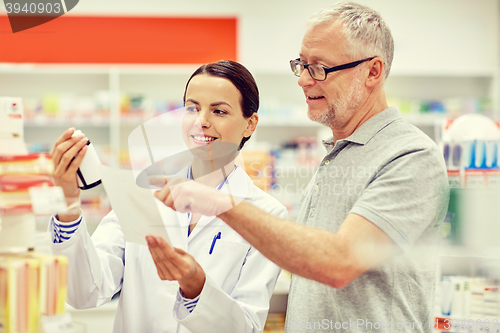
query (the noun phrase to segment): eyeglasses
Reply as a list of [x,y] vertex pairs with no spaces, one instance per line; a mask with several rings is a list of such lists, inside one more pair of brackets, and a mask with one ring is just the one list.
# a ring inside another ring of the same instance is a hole
[[304,69],[308,69],[310,75],[313,79],[319,81],[325,81],[328,73],[355,67],[364,62],[374,59],[376,57],[371,57],[365,59],[341,65],[332,67],[326,67],[322,65],[316,64],[305,64],[299,60],[300,58],[294,60],[290,60],[291,69],[295,76],[300,77],[304,70]]

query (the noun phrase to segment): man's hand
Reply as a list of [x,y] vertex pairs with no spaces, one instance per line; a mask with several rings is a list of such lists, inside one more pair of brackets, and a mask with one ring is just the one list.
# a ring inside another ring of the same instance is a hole
[[165,177],[164,182],[166,184],[163,189],[155,192],[155,197],[169,207],[180,212],[184,212],[199,213],[206,216],[216,216],[232,208],[242,200],[239,198],[233,197],[226,193],[221,192],[192,180],[184,181],[187,179],[175,179],[171,177]]
[[148,247],[152,256],[158,272],[159,277],[163,280],[177,280],[182,291],[185,297],[191,299],[196,297],[202,292],[206,277],[203,269],[192,256],[181,249],[172,247],[167,243],[161,237],[147,236]]

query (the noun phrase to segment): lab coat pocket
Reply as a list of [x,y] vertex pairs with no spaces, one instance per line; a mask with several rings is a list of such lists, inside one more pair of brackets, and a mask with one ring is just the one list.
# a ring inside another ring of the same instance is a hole
[[213,248],[212,254],[208,255],[207,264],[204,268],[207,273],[226,292],[230,293],[234,288],[239,279],[240,273],[251,245],[239,242],[218,239]]

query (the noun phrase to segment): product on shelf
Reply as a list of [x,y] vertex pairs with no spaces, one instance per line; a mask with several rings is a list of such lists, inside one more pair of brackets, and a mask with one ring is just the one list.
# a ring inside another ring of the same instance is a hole
[[[0,254],[0,290],[0,332],[11,333],[40,333],[41,315],[53,316],[64,312],[67,286],[67,257],[42,255],[27,251],[35,246],[35,214],[61,212],[67,208],[62,189],[54,186],[52,178],[53,166],[50,155],[42,153],[27,154],[22,131],[12,133],[12,128],[1,127],[0,135]],[[23,118],[22,101],[18,98],[0,98],[0,118],[13,119],[22,126]],[[4,101],[8,101],[7,113],[2,113]],[[54,101],[46,100],[48,110]],[[11,108],[17,105],[22,107]]]
[[438,316],[446,316],[457,319],[490,319],[490,321],[495,319],[500,323],[500,299],[499,286],[495,284],[494,280],[490,278],[460,276],[443,276],[440,286],[438,285],[439,290],[436,294],[439,298],[436,303],[441,305]]
[[3,281],[6,285],[0,288],[6,290],[4,306],[0,313],[4,313],[4,327],[7,332],[36,332],[39,320],[38,301],[37,295],[39,290],[39,279],[38,281],[39,261],[28,258],[6,257],[0,258],[0,270],[7,276]]
[[287,207],[291,218],[295,217],[298,207],[300,199],[304,193],[308,183],[313,176],[320,162],[316,136],[297,136],[283,143],[281,147],[277,149],[270,149],[269,147],[258,149],[245,148],[242,152],[245,168],[245,170],[254,182],[254,184],[266,191]]
[[487,114],[491,113],[492,107],[492,103],[491,99],[485,98],[451,98],[440,100],[423,100],[419,99],[413,100],[393,98],[388,98],[388,106],[397,106],[403,115],[436,114],[445,116],[449,118],[455,118],[463,114],[474,113]]
[[283,313],[269,313],[267,319],[263,333],[280,333],[284,332],[285,320],[285,314]]
[[52,316],[65,312],[65,303],[67,291],[67,258],[63,256],[45,255],[34,253],[28,253],[23,255],[0,255],[0,332],[13,333],[34,333],[39,332],[41,315]]
[[8,268],[0,262],[0,332],[5,332],[7,325],[7,309],[8,301],[7,297],[8,293]]
[[460,117],[454,120],[449,120],[443,123],[441,146],[446,165],[447,165],[450,187],[479,187],[500,188],[500,165],[499,161],[500,139],[500,134],[499,123],[493,121],[486,116],[475,114],[468,114]]
[[265,191],[270,189],[273,182],[273,167],[274,159],[272,155],[267,151],[255,150],[247,150],[242,152],[244,163],[245,170],[256,186],[260,188]]
[[51,175],[53,167],[48,154],[40,154],[36,153],[34,154],[15,156],[0,156],[0,215],[7,215],[29,213],[33,212],[33,207],[29,190],[31,187],[54,186]]
[[125,93],[121,95],[120,106],[120,117],[122,122],[135,124],[141,122],[149,120],[164,113],[171,112],[179,117],[183,115],[184,109],[184,104],[182,100],[171,100],[171,101],[149,98],[139,94]]
[[111,96],[109,91],[98,91],[92,96],[77,96],[71,93],[49,93],[44,95],[40,98],[25,98],[25,110],[26,124],[31,125],[38,125],[40,126],[53,124],[57,125],[72,124],[84,125],[89,124],[99,125],[108,123],[111,103]]
[[261,117],[265,122],[265,119],[282,119],[280,120],[295,119],[301,121],[308,120],[307,113],[304,105],[302,104],[294,105],[274,99],[266,98],[261,101],[258,112]]

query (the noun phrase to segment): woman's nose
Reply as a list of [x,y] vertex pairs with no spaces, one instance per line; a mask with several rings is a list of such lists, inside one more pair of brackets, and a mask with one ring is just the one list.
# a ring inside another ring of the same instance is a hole
[[208,128],[210,127],[210,123],[208,117],[207,112],[201,111],[199,112],[198,113],[197,118],[195,122],[195,126],[199,128]]

